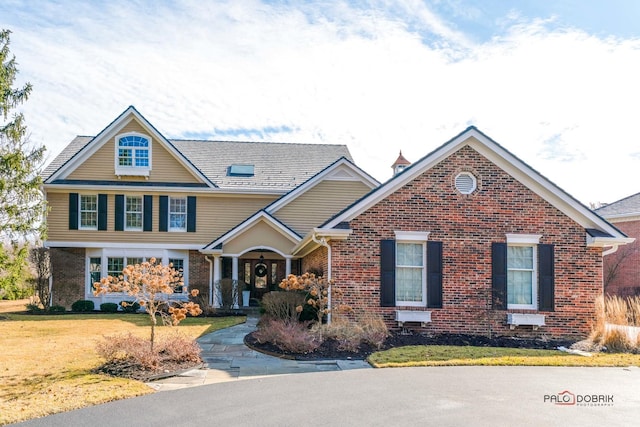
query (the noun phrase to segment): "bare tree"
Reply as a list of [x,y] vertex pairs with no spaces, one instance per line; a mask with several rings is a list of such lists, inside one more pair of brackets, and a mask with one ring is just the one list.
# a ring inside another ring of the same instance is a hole
[[51,266],[49,249],[42,247],[34,247],[30,249],[29,258],[34,272],[33,283],[35,294],[38,298],[38,302],[46,311],[51,305],[51,291],[49,285],[51,274]]

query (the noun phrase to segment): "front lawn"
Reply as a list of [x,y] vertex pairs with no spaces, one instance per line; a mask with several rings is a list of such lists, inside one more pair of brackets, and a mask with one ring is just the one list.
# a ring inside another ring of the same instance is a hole
[[[12,314],[3,313],[0,318],[0,421],[1,425],[74,409],[99,403],[151,393],[153,390],[141,382],[90,373],[104,361],[95,352],[96,343],[104,336],[131,332],[135,335],[148,338],[150,331],[148,314],[90,314],[34,315]],[[186,318],[178,327],[159,327],[156,331],[158,339],[177,330],[183,334],[195,338],[207,333],[243,322],[245,317],[201,318]]]
[[544,350],[513,348],[462,346],[422,345],[393,348],[385,351],[377,352],[369,356],[368,361],[375,367],[381,368],[389,367],[432,366],[467,366],[471,365],[486,366],[588,366],[611,367],[640,366],[640,355],[625,353],[596,353],[589,357],[574,355],[556,350]]

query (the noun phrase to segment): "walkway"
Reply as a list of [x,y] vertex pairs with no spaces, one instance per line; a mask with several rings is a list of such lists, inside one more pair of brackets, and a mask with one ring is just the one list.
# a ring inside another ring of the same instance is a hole
[[149,386],[159,391],[165,391],[202,385],[268,376],[312,372],[335,371],[372,368],[367,362],[360,360],[327,360],[301,361],[282,359],[257,352],[244,345],[244,336],[255,330],[259,317],[258,313],[250,313],[245,323],[211,333],[201,337],[197,341],[202,350],[202,357],[205,363],[205,367],[201,369],[193,369],[176,376],[148,383]]

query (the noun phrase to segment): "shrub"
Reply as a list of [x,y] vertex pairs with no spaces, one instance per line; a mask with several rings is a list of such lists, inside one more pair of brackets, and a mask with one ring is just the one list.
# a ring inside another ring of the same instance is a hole
[[264,314],[274,319],[286,320],[299,318],[299,313],[295,308],[304,304],[305,297],[303,293],[293,292],[281,292],[275,291],[264,295],[261,305],[264,310]]
[[607,349],[613,352],[627,352],[633,349],[633,346],[630,339],[627,334],[626,331],[622,331],[617,329],[608,329],[599,343],[607,347]]
[[71,307],[71,310],[75,312],[89,312],[94,310],[95,306],[94,302],[89,300],[78,300],[73,303]]
[[100,304],[100,310],[104,312],[113,313],[117,312],[118,310],[118,304],[109,302],[105,303]]
[[361,319],[359,323],[363,331],[362,339],[365,342],[380,349],[389,335],[388,329],[383,319],[379,316],[368,316]]
[[30,313],[43,313],[47,311],[41,307],[40,304],[33,303],[30,303],[26,304],[26,310]]
[[338,344],[338,350],[352,352],[356,352],[361,344],[364,333],[363,329],[357,324],[351,322],[344,318],[334,318],[330,324],[316,324],[312,330],[316,334],[318,335],[318,339],[334,339]]
[[264,343],[268,342],[287,352],[296,353],[310,353],[317,349],[322,342],[313,334],[309,330],[306,323],[302,323],[292,319],[286,320],[272,319],[268,319],[261,323],[260,328],[253,335],[259,343]]
[[134,301],[121,301],[119,304],[123,312],[128,313],[136,313],[140,309],[140,305],[138,302]]
[[99,355],[104,358],[106,362],[97,370],[114,375],[138,379],[146,379],[152,374],[166,367],[183,367],[194,366],[202,361],[200,357],[200,348],[194,340],[179,334],[174,334],[169,336],[157,343],[153,351],[149,345],[147,340],[133,335],[131,333],[111,336],[106,336],[104,341],[98,343],[96,349]]
[[65,313],[66,311],[65,307],[60,305],[52,305],[48,310],[49,313],[56,314]]

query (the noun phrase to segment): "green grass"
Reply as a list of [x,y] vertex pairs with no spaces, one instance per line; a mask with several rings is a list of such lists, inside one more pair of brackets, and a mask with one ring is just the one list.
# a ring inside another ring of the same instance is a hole
[[607,354],[603,353],[595,354],[591,357],[579,356],[570,354],[556,350],[542,350],[488,347],[423,345],[400,347],[372,354],[367,360],[375,367],[381,368],[388,367],[434,366],[587,366],[640,366],[640,354],[617,353]]

